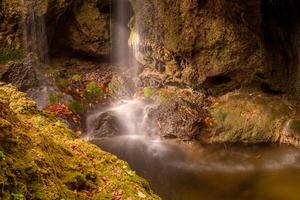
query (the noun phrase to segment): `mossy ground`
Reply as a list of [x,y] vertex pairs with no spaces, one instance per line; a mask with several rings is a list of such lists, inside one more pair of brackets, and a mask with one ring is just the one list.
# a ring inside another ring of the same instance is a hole
[[37,110],[35,102],[28,99],[24,93],[19,92],[13,87],[0,83],[0,185],[1,189],[0,194],[0,199],[75,199],[160,199],[152,193],[147,182],[140,178],[129,167],[126,163],[118,159],[114,156],[101,150],[97,147],[82,140],[64,124],[50,114],[43,111]]

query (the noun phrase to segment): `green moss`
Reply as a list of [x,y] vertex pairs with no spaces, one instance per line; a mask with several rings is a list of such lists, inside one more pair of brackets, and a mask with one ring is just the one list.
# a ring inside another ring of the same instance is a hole
[[53,94],[55,93],[50,93],[48,96],[48,100],[50,104],[52,104],[61,103],[64,97],[65,96],[61,93],[57,93]]
[[215,142],[233,142],[231,143],[240,142],[250,143],[271,142],[276,142],[280,133],[280,128],[287,119],[292,113],[288,105],[281,100],[275,97],[270,97],[264,94],[257,92],[242,91],[240,90],[226,95],[220,98],[211,108],[211,115],[214,122],[214,127],[211,129],[216,133],[212,139]]
[[57,79],[56,77],[56,82],[59,87],[63,90],[67,90],[69,85],[68,80],[63,78],[58,77]]
[[73,75],[71,79],[74,81],[80,81],[81,79],[81,75],[80,74],[77,74]]
[[96,101],[96,100],[104,97],[104,93],[103,89],[99,87],[97,83],[92,81],[88,83],[84,92],[84,94],[85,98],[89,101]]
[[0,151],[0,161],[5,160],[5,155],[3,151]]
[[78,191],[87,190],[96,189],[96,185],[97,175],[88,173],[89,174],[84,174],[76,172],[71,172],[71,173],[65,176],[65,180],[64,181],[70,190],[74,190]]
[[84,105],[80,102],[78,101],[72,101],[70,102],[69,102],[68,106],[71,111],[76,114],[80,115],[84,113],[85,111]]
[[118,92],[118,89],[120,85],[119,78],[117,76],[113,76],[109,84],[108,85],[109,93],[112,94],[114,94],[117,90]]
[[8,62],[6,61],[11,61],[16,60],[21,58],[22,56],[23,55],[21,50],[16,50],[12,49],[14,50],[0,50],[0,64],[3,63]]
[[292,120],[289,125],[292,130],[296,133],[300,135],[300,120]]
[[12,196],[14,200],[25,200],[25,199],[24,195],[18,192],[14,193],[12,193],[11,196]]
[[145,87],[143,90],[144,95],[146,98],[150,98],[151,97],[156,93],[156,89],[154,88],[149,87]]
[[15,88],[6,85],[0,84],[0,118],[10,123],[10,128],[6,129],[0,129],[0,171],[0,199],[41,199],[45,200],[60,199],[114,199],[114,193],[120,189],[123,189],[122,199],[141,199],[138,194],[139,191],[146,195],[145,199],[160,199],[152,193],[147,182],[136,175],[132,172],[127,164],[114,156],[101,150],[95,145],[89,144],[82,140],[63,123],[51,115],[39,110],[35,107],[30,107],[31,112],[19,112],[19,106],[26,109],[27,105],[21,106],[21,101],[29,105],[31,100],[24,98],[24,94],[19,92]]
[[218,116],[219,120],[220,120],[224,122],[225,121],[228,114],[229,113],[220,112]]

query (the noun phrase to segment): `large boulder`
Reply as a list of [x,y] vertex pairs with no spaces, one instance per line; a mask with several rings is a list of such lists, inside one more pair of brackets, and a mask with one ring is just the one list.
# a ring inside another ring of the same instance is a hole
[[161,89],[146,87],[143,92],[144,97],[154,100],[153,106],[151,106],[148,112],[148,123],[154,129],[154,133],[162,137],[167,138],[177,138],[183,140],[190,140],[194,139],[199,135],[201,130],[203,126],[203,118],[204,114],[202,109],[204,105],[204,95],[201,93],[196,93],[189,90],[182,89],[182,90],[175,87],[170,87],[166,89]]
[[[297,145],[297,134],[294,134],[290,131],[286,131],[288,126],[287,125],[289,120],[296,117],[295,114],[296,114],[294,106],[289,102],[279,97],[268,95],[252,89],[243,89],[238,91],[232,92],[220,97],[218,97],[210,107],[209,110],[211,117],[209,121],[208,127],[210,131],[209,141],[215,143],[247,143],[249,144],[282,142]],[[297,124],[293,128],[298,131]],[[287,137],[292,138],[288,143]]]

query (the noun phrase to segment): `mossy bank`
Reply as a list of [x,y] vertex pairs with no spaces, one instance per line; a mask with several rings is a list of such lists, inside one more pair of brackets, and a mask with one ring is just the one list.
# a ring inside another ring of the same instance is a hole
[[103,151],[94,145],[84,142],[78,135],[67,128],[67,126],[48,113],[38,110],[35,102],[27,98],[25,94],[17,91],[14,87],[0,83],[0,187],[1,185],[0,199],[129,199],[158,199],[160,198],[153,194],[147,182],[138,176],[129,168],[128,164],[120,160],[116,157]]

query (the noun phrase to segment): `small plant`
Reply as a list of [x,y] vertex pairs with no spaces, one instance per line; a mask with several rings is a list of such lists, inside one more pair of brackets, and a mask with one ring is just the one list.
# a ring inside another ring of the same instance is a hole
[[147,87],[146,87],[143,89],[144,95],[147,99],[148,98],[152,97],[156,92],[156,89],[155,88]]
[[5,155],[3,151],[0,151],[0,161],[5,160]]
[[67,90],[69,85],[68,80],[66,79],[61,78],[57,78],[56,81],[59,87],[63,89],[63,90]]
[[120,82],[119,81],[118,77],[117,76],[113,76],[109,84],[108,85],[108,90],[110,94],[112,94],[116,92],[119,87]]
[[11,196],[12,196],[14,200],[24,200],[25,198],[23,194],[19,192],[14,192],[16,193],[12,193]]
[[84,95],[88,101],[95,101],[100,98],[103,98],[104,97],[104,93],[103,89],[98,86],[97,83],[96,83],[92,81],[93,82],[88,83],[85,90]]
[[77,74],[73,75],[71,79],[74,81],[80,81],[81,79],[81,75]]
[[68,105],[69,110],[70,110],[74,113],[80,115],[84,113],[85,111],[84,105],[80,102],[75,100],[76,101],[71,101]]
[[219,119],[223,122],[224,122],[228,115],[228,113],[222,112],[219,114]]
[[300,134],[300,120],[292,120],[290,123],[290,127],[295,133]]
[[48,97],[49,103],[52,104],[61,103],[64,97],[65,96],[61,93],[59,93],[53,94],[55,93],[50,93]]
[[22,56],[22,52],[19,50],[0,50],[0,63],[4,63],[8,61],[20,59]]

